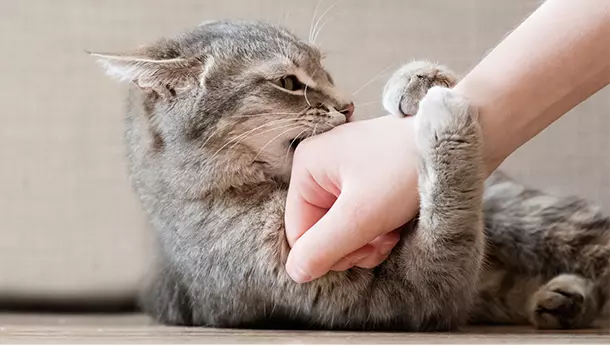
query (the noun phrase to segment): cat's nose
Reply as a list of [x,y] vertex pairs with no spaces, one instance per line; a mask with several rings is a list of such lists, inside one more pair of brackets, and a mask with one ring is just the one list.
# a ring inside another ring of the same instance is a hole
[[345,115],[347,121],[348,120],[352,117],[355,109],[354,103],[352,102],[342,108],[341,113]]

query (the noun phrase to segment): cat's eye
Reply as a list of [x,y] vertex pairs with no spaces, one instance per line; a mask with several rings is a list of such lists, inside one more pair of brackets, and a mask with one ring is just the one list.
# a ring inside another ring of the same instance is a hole
[[282,88],[287,90],[290,91],[296,91],[304,89],[305,85],[299,81],[297,77],[293,75],[291,75],[283,77],[275,82],[275,84]]

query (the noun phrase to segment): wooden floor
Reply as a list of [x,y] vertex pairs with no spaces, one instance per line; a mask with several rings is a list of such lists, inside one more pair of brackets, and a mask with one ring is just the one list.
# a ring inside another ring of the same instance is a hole
[[388,344],[405,343],[466,343],[470,344],[485,343],[503,344],[508,343],[582,343],[610,344],[610,332],[607,324],[602,328],[588,330],[564,332],[542,332],[522,327],[489,327],[468,329],[458,333],[363,333],[341,332],[283,331],[226,330],[203,328],[186,328],[157,326],[143,315],[88,315],[22,314],[0,314],[0,344],[7,343],[268,343],[370,343],[384,343]]

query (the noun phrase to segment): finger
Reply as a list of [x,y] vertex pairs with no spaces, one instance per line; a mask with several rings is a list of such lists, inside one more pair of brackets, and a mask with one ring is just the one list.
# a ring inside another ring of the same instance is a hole
[[332,271],[344,271],[354,266],[354,264],[359,262],[370,256],[376,252],[376,249],[372,245],[368,244],[348,255],[334,264],[331,268]]
[[292,247],[298,239],[327,213],[328,209],[326,208],[319,207],[310,203],[300,196],[298,195],[292,195],[287,199],[285,211],[285,230],[288,243]]
[[367,255],[367,256],[356,262],[352,265],[361,268],[375,268],[386,260],[390,254],[392,250],[400,240],[400,232],[394,231],[387,234],[378,237],[370,244],[375,250]]
[[365,268],[372,268],[382,263],[389,255],[400,239],[400,234],[397,230],[392,232],[379,236],[370,243],[348,255],[331,267],[331,271],[344,271],[354,266]]
[[344,260],[346,259],[342,260],[338,263],[331,267],[330,271],[340,272],[341,271],[345,271],[350,269],[353,268],[354,264],[351,260]]
[[286,269],[295,282],[307,282],[326,274],[332,266],[344,257],[367,244],[387,230],[381,230],[382,224],[379,218],[380,213],[376,213],[368,206],[376,204],[356,204],[367,199],[361,196],[348,194],[344,191],[329,211],[310,229],[296,241],[288,257]]
[[375,248],[377,252],[383,255],[389,254],[396,245],[400,240],[401,236],[400,232],[398,230],[394,230],[394,231],[381,235],[374,239],[370,244],[374,248]]
[[329,209],[337,199],[336,195],[328,191],[323,187],[305,170],[295,169],[292,174],[292,180],[287,195],[285,213],[285,230],[288,243],[292,247],[297,240],[309,229],[325,215]]
[[357,267],[367,269],[372,269],[378,266],[386,260],[389,255],[389,253],[385,255],[382,255],[378,253],[375,253],[356,263],[353,263],[353,267]]

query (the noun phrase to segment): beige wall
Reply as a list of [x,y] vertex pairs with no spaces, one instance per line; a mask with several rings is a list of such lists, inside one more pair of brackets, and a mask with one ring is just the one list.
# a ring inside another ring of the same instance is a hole
[[[83,50],[116,51],[130,48],[210,19],[229,18],[257,18],[283,23],[306,38],[317,1],[260,0],[222,1],[168,0],[1,0],[0,5],[0,46],[3,52],[0,67],[0,278],[0,295],[20,293],[27,296],[58,297],[119,296],[132,293],[150,258],[150,241],[143,216],[126,178],[121,140],[122,88],[106,78],[95,64],[84,54]],[[318,40],[329,54],[328,65],[344,88],[352,92],[389,65],[416,58],[439,60],[463,73],[541,2],[530,0],[345,0],[328,12],[335,18],[328,22]],[[610,90],[606,89],[580,106],[519,151],[505,163],[506,169],[526,181],[560,193],[578,193],[601,204],[610,212]],[[357,94],[356,103],[378,100],[383,81],[383,77]],[[379,104],[358,108],[359,117],[383,115]],[[321,1],[320,13],[336,1]]]

